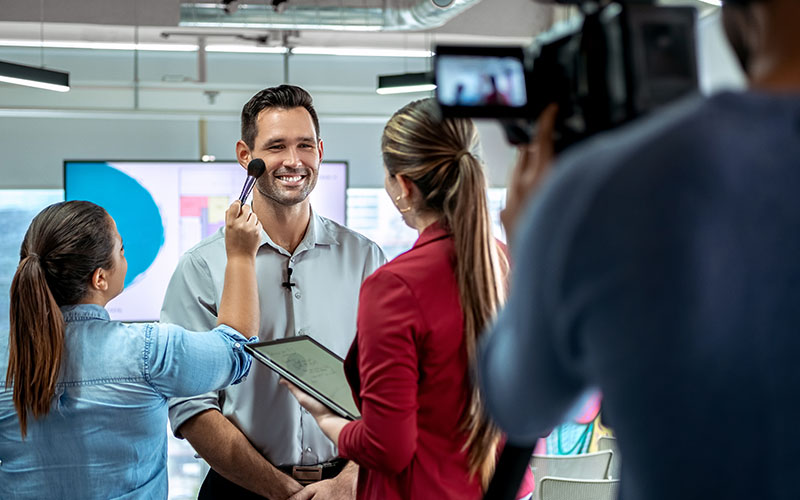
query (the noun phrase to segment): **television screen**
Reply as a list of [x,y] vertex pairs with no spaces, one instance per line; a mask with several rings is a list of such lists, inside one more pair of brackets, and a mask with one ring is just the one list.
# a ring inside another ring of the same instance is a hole
[[[124,291],[106,306],[112,319],[129,322],[158,320],[161,306],[167,285],[181,255],[201,240],[217,231],[224,223],[224,213],[230,203],[239,196],[247,173],[237,162],[151,161],[64,161],[65,200],[88,200],[103,206],[115,220],[124,243],[128,267]],[[347,162],[325,161],[321,165],[317,184],[310,197],[312,206],[316,212],[341,224],[345,224],[347,177]]]

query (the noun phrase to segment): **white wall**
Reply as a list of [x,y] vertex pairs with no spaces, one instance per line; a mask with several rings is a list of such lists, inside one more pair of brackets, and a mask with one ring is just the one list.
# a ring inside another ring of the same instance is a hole
[[[208,83],[179,80],[197,78],[197,56],[193,53],[165,53],[143,52],[138,55],[138,85],[134,85],[134,53],[129,51],[107,51],[47,49],[44,55],[45,67],[70,71],[73,89],[65,94],[0,84],[0,188],[61,188],[63,159],[195,159],[200,157],[199,120],[207,120],[207,153],[222,159],[233,159],[233,146],[239,136],[238,116],[242,105],[259,89],[283,82],[284,59],[282,55],[208,54]],[[310,90],[320,115],[326,158],[350,161],[350,187],[382,186],[379,138],[386,120],[405,103],[430,94],[379,96],[374,92],[377,75],[427,70],[430,60],[420,59],[302,56],[290,58],[289,80]],[[743,80],[722,34],[718,17],[714,15],[700,19],[698,43],[701,88],[705,93],[742,86]],[[508,167],[512,164],[514,151],[505,141],[498,125],[490,120],[478,122],[492,186],[505,186]],[[0,60],[39,65],[41,53],[38,49],[0,48]],[[212,102],[204,92],[208,91],[219,92]]]

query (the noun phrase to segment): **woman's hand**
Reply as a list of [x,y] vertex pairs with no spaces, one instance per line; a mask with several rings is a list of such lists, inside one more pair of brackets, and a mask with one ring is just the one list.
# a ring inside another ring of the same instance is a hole
[[554,104],[550,104],[542,113],[538,120],[536,137],[534,143],[520,146],[518,150],[518,158],[508,185],[506,206],[500,215],[501,220],[505,229],[508,242],[512,242],[514,238],[517,224],[529,200],[536,191],[550,170],[554,158],[553,131],[558,107]]
[[323,433],[335,444],[338,445],[338,440],[341,430],[349,421],[337,415],[327,407],[287,380],[282,378],[279,383],[285,386],[297,400],[299,404],[309,412],[314,417]]
[[228,258],[239,256],[254,257],[260,245],[261,239],[262,226],[256,215],[251,209],[250,205],[242,205],[240,201],[236,200],[230,206],[227,210],[225,216],[226,221],[225,236],[225,245]]
[[334,415],[333,412],[320,402],[312,397],[292,383],[287,380],[282,378],[279,383],[285,386],[297,400],[300,405],[308,411],[316,419],[322,417]]

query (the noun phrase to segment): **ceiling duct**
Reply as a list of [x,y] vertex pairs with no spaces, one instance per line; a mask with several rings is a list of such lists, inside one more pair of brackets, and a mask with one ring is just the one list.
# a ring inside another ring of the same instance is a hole
[[180,3],[180,26],[301,30],[380,31],[426,30],[441,26],[481,0],[318,0],[314,4],[299,0],[277,3],[278,8],[273,7],[268,1],[263,3],[238,3],[235,9],[228,7],[230,2],[216,3]]

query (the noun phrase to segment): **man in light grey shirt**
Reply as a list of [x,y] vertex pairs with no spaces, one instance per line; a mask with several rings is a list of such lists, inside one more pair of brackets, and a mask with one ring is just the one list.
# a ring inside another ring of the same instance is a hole
[[[316,183],[323,150],[318,121],[309,94],[298,87],[283,85],[258,92],[242,110],[242,139],[236,145],[237,159],[244,168],[254,158],[263,158],[267,170],[257,181],[253,196],[253,208],[265,230],[256,260],[261,316],[260,339],[265,340],[307,334],[344,358],[355,334],[358,294],[362,281],[386,260],[378,246],[367,238],[313,212],[307,198]],[[354,498],[356,466],[336,459],[337,449],[321,432],[313,419],[279,383],[277,375],[265,366],[255,363],[247,380],[222,392],[170,402],[170,422],[177,437],[185,437],[212,468],[200,491],[199,499],[234,498],[267,498],[275,500],[294,498]],[[206,330],[216,324],[216,313],[222,292],[226,262],[223,229],[198,244],[182,257],[167,289],[160,320],[178,324],[192,330]],[[298,470],[296,466],[316,466]]]

